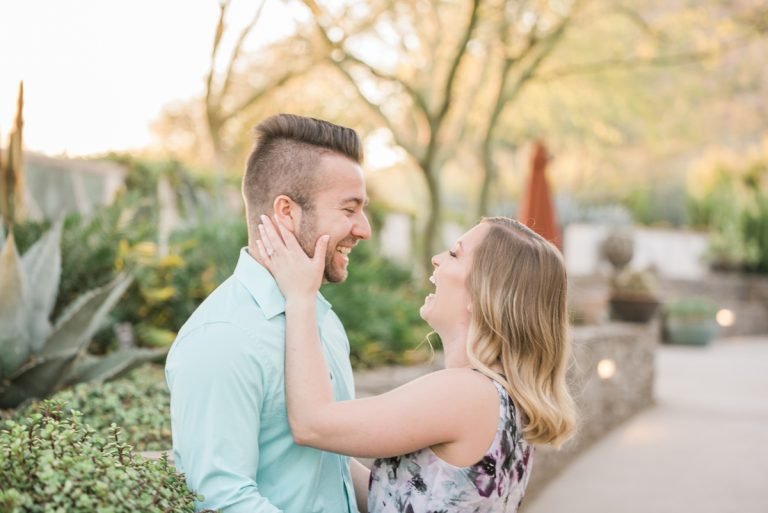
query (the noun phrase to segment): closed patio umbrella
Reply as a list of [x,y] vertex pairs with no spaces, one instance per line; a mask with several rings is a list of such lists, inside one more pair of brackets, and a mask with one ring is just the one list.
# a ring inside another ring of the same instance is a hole
[[518,220],[554,244],[562,251],[562,241],[551,191],[546,176],[546,168],[549,161],[549,156],[543,143],[537,141],[534,146],[530,164],[530,172],[527,184],[522,197],[518,216]]

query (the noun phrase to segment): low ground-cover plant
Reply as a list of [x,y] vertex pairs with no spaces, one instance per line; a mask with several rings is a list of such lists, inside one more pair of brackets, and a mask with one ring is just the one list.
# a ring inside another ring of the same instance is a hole
[[[170,400],[168,390],[165,383],[161,366],[148,364],[133,371],[125,377],[106,383],[84,383],[54,394],[51,399],[63,404],[65,411],[74,410],[81,412],[82,421],[103,436],[107,436],[111,425],[116,423],[122,430],[122,439],[137,451],[163,451],[171,448]],[[33,404],[7,414],[11,419],[20,422],[38,408],[40,404]],[[0,430],[4,425],[0,419]]]
[[97,511],[115,513],[132,513],[138,511],[147,513],[182,512],[193,512],[196,495],[187,488],[183,475],[177,473],[164,457],[159,460],[150,460],[135,454],[133,450],[123,439],[119,428],[113,424],[106,436],[86,424],[78,412],[65,413],[63,403],[46,401],[37,405],[35,411],[18,421],[8,421],[0,432],[0,511],[11,513],[39,513],[57,511],[72,513],[89,513]]

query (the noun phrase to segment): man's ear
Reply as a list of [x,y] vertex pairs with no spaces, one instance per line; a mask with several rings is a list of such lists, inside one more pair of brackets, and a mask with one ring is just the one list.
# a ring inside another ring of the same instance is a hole
[[275,221],[280,222],[290,231],[295,234],[298,230],[301,220],[302,210],[300,206],[288,196],[284,195],[278,195],[273,202],[273,216]]

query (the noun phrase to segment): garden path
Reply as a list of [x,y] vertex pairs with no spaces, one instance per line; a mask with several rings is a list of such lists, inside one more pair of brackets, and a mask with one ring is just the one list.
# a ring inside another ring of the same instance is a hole
[[660,346],[657,356],[657,376],[655,388],[655,405],[635,416],[584,452],[530,502],[521,508],[521,513],[676,513],[690,511],[701,513],[764,513],[768,511],[768,336],[722,339],[705,348]]

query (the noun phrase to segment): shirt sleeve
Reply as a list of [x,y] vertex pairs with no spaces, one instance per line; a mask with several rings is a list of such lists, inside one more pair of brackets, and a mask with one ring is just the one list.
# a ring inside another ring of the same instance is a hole
[[256,478],[259,461],[259,437],[261,412],[264,402],[265,364],[244,349],[254,343],[243,330],[225,322],[202,326],[178,340],[169,355],[166,365],[166,375],[171,395],[171,413],[174,454],[177,466],[185,473],[188,487],[196,493],[205,496],[197,507],[218,509],[225,513],[275,513],[281,511],[260,494]]

